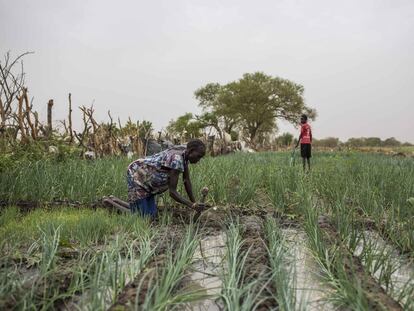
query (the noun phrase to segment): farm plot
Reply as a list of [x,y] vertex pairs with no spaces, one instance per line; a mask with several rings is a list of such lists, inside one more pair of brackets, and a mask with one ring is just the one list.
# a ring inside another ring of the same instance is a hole
[[99,200],[102,196],[112,194],[125,198],[124,169],[128,161],[124,159],[105,159],[94,162],[71,161],[63,163],[35,162],[0,172],[1,183],[0,198],[4,204],[0,216],[0,309],[61,310],[320,310],[413,310],[414,207],[411,199],[414,195],[414,162],[410,159],[398,159],[381,156],[353,154],[316,154],[313,172],[304,175],[299,167],[290,167],[287,154],[264,153],[252,155],[239,154],[218,158],[207,158],[191,172],[195,191],[199,192],[204,185],[210,188],[209,202],[217,207],[204,212],[196,222],[193,212],[174,205],[166,195],[159,198],[160,211],[157,219],[151,222],[132,215],[122,215],[100,207]]

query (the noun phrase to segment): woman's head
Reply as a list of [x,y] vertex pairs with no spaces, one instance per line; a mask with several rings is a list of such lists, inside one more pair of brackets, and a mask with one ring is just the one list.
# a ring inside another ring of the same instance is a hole
[[206,147],[204,143],[199,139],[191,139],[187,144],[186,153],[187,159],[188,159],[190,163],[196,163],[205,155],[206,151]]

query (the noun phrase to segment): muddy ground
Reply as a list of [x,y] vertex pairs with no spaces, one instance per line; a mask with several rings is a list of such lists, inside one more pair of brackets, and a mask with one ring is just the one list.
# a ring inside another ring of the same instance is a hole
[[339,253],[345,267],[345,271],[348,275],[349,279],[357,278],[362,289],[367,295],[370,310],[403,310],[399,303],[389,296],[372,275],[371,275],[365,270],[360,258],[353,255],[347,248],[343,242],[337,230],[328,217],[322,215],[318,220],[318,225],[324,234],[324,239],[328,246],[336,248]]
[[[229,206],[205,211],[197,221],[200,233],[205,243],[209,243],[209,237],[217,237],[226,232],[229,222],[238,219],[241,225],[242,235],[245,242],[243,247],[245,251],[249,250],[244,277],[246,281],[270,274],[269,261],[264,234],[264,222],[268,217],[276,218],[282,228],[298,228],[302,226],[300,222],[289,219],[285,219],[276,213],[273,208],[250,209],[233,206]],[[155,225],[160,224],[163,214],[167,213],[171,218],[171,224],[167,227],[160,228],[157,239],[159,243],[155,254],[148,264],[146,269],[127,284],[109,310],[130,310],[135,304],[142,305],[146,294],[152,283],[157,277],[157,267],[162,267],[172,246],[177,245],[183,236],[183,225],[194,220],[195,213],[187,208],[176,207],[160,208],[159,218],[154,220]],[[327,217],[321,217],[318,223],[319,227],[325,234],[327,243],[340,249],[344,254],[344,263],[349,272],[356,275],[361,282],[361,287],[369,294],[370,306],[371,310],[403,310],[399,304],[385,293],[384,289],[377,283],[375,279],[366,272],[359,258],[348,253],[347,249],[342,244],[338,233]],[[260,286],[261,290],[259,297],[262,301],[258,309],[263,310],[277,309],[278,304],[274,297],[275,289],[269,280]],[[55,286],[59,292],[65,292],[70,284],[70,270],[63,269],[61,274],[57,276]],[[22,202],[19,206],[24,213],[41,206],[32,202]],[[221,310],[220,302],[214,301],[200,302],[200,305],[207,304],[207,310]],[[184,279],[184,282],[207,282],[199,279],[199,275],[193,274],[201,271],[189,271],[190,279]],[[60,310],[65,309],[68,298],[55,301],[54,308]],[[61,258],[63,266],[70,267],[71,258],[70,254]],[[5,306],[12,308],[15,303],[11,297]],[[83,205],[73,202],[69,206],[79,209]],[[56,202],[48,207],[61,205],[68,206],[65,202]],[[210,265],[209,269],[216,269],[204,258],[203,265]],[[187,308],[190,310],[204,310],[194,305]],[[101,208],[100,204],[95,204],[92,208]],[[142,288],[137,298],[137,291],[138,287]],[[210,276],[217,279],[218,275]],[[38,283],[40,289],[43,283]],[[200,262],[201,258],[195,258]],[[216,290],[215,295],[219,294]]]

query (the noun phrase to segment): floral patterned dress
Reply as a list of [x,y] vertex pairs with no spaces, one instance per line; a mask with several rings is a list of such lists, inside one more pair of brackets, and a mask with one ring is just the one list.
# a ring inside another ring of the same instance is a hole
[[169,172],[171,169],[183,172],[187,161],[185,157],[186,146],[175,146],[157,154],[141,159],[136,160],[129,165],[127,171],[128,193],[128,201],[131,203],[164,192],[168,189],[169,176]]

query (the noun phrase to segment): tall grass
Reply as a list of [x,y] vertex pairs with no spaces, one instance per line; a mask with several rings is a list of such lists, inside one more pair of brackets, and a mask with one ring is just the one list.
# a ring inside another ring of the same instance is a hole
[[240,311],[255,310],[260,304],[263,298],[260,298],[263,290],[262,286],[264,281],[264,276],[260,276],[254,280],[246,281],[244,276],[246,262],[250,249],[246,250],[243,250],[244,241],[242,239],[238,222],[230,223],[227,233],[225,264],[222,280],[223,287],[222,290],[222,298],[225,310]]
[[275,220],[273,219],[268,219],[265,224],[265,229],[268,246],[269,258],[272,271],[272,278],[273,284],[276,289],[275,298],[277,300],[280,310],[285,311],[290,311],[297,310],[297,305],[301,306],[302,301],[297,304],[295,274],[295,270],[293,254],[288,249],[280,229],[279,229]]
[[[373,220],[381,235],[410,257],[414,258],[414,208],[408,200],[414,196],[414,161],[370,154],[344,153],[317,153],[313,159],[313,171],[304,175],[300,166],[290,167],[288,153],[263,153],[258,154],[237,154],[214,158],[207,157],[198,164],[190,167],[194,191],[197,196],[204,185],[210,188],[209,200],[211,204],[223,205],[230,204],[249,208],[258,204],[258,193],[264,194],[281,215],[302,218],[309,240],[310,246],[328,284],[335,289],[332,299],[337,305],[360,309],[368,308],[366,296],[356,278],[343,269],[343,259],[336,248],[326,244],[316,222],[319,215],[330,215],[338,230],[342,243],[352,252],[362,245],[360,256],[367,271],[377,276],[378,282],[401,302],[413,295],[411,286],[396,294],[392,276],[396,268],[391,254],[365,240],[357,224],[361,218]],[[113,215],[103,210],[58,208],[50,210],[39,209],[23,216],[17,208],[7,208],[0,211],[0,255],[1,262],[0,303],[19,299],[19,307],[28,309],[51,308],[56,301],[77,293],[84,297],[77,302],[90,309],[103,309],[134,274],[142,270],[152,255],[154,227],[139,217]],[[46,202],[56,199],[67,199],[88,203],[110,194],[126,199],[125,169],[130,160],[119,158],[108,158],[94,161],[70,160],[58,163],[50,161],[29,161],[0,170],[0,200],[16,202],[22,200]],[[189,236],[196,232],[189,227],[182,243],[167,260],[167,269],[160,268],[145,302],[147,307],[162,310],[174,306],[181,306],[201,293],[180,293],[179,286],[191,259],[198,236],[194,239]],[[243,249],[243,242],[236,222],[229,227],[227,238],[227,262],[224,272],[222,298],[228,310],[249,310],[256,307],[259,282],[243,283],[243,270],[247,254]],[[288,275],[292,272],[283,265],[286,259],[283,242],[274,224],[268,223],[266,228],[272,267],[280,307],[290,311],[294,305],[294,297]],[[44,287],[45,281],[55,284],[58,270],[64,260],[61,253],[64,248],[75,249],[77,255],[68,261],[80,268],[69,272],[73,277],[68,289],[63,293],[56,287]],[[30,271],[38,269],[31,281],[21,275],[21,263],[28,263]],[[165,194],[164,200],[168,205],[172,200]]]
[[115,240],[102,252],[84,257],[84,261],[80,266],[87,267],[86,270],[78,269],[74,278],[74,285],[71,291],[80,293],[79,297],[78,307],[82,309],[91,310],[106,310],[115,300],[117,296],[127,283],[131,282],[137,274],[141,273],[150,259],[154,254],[156,247],[152,242],[154,238],[154,232],[147,232],[147,234],[142,236],[131,242],[123,235],[117,236]]
[[[180,285],[184,279],[186,270],[188,269],[192,261],[193,256],[196,249],[199,244],[199,236],[193,224],[191,224],[186,227],[185,235],[175,251],[172,247],[167,253],[167,261],[163,267],[158,267],[158,276],[155,280],[151,279],[150,285],[145,293],[145,299],[141,307],[137,299],[135,303],[135,309],[150,310],[165,310],[182,307],[187,303],[200,299],[204,295],[197,291],[180,290]],[[137,293],[136,297],[140,297],[141,291],[146,290],[141,287],[143,283],[141,282],[137,289]]]
[[23,217],[14,207],[9,207],[2,211],[0,215],[0,221],[4,222],[0,229],[0,246],[6,247],[10,250],[29,245],[38,239],[41,235],[41,230],[46,230],[50,231],[54,228],[59,228],[61,244],[69,246],[74,243],[82,247],[86,247],[92,244],[97,244],[103,241],[107,235],[112,235],[118,232],[127,232],[135,236],[137,235],[140,228],[144,228],[149,226],[149,222],[145,219],[129,215],[121,215],[112,214],[108,211],[100,209],[94,210],[86,208],[82,209],[60,208],[56,208],[51,210],[41,209],[37,209]]
[[114,300],[116,296],[129,281],[144,268],[156,249],[154,238],[156,231],[149,225],[148,221],[139,217],[113,215],[103,211],[60,209],[52,211],[38,210],[23,217],[13,207],[4,211],[1,216],[3,225],[0,229],[1,241],[0,272],[2,276],[0,284],[0,304],[2,308],[9,305],[17,309],[40,310],[56,309],[55,303],[69,300],[71,308],[82,308],[92,310],[105,310]]
[[312,251],[321,271],[322,280],[334,290],[328,298],[331,303],[339,308],[349,308],[352,310],[369,310],[369,303],[367,298],[361,287],[359,282],[352,272],[349,274],[347,269],[352,269],[352,267],[344,267],[343,255],[336,247],[326,244],[324,234],[318,226],[318,214],[314,209],[308,208],[306,210],[305,229],[309,239],[309,246]]

